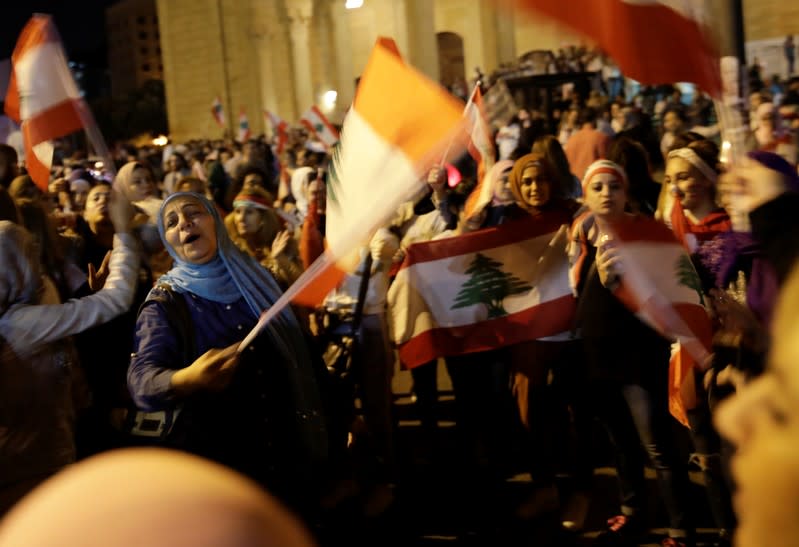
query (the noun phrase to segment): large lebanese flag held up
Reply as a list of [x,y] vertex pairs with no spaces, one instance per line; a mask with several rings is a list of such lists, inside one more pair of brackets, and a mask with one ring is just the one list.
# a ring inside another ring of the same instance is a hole
[[538,12],[547,15],[591,39],[616,61],[625,75],[647,85],[680,82],[692,82],[715,98],[721,96],[721,79],[717,49],[709,37],[704,23],[706,11],[704,0],[496,0],[524,11]]
[[241,349],[246,346],[258,330],[290,302],[308,306],[318,306],[331,290],[337,286],[347,273],[356,270],[359,249],[369,240],[379,227],[384,226],[394,217],[401,203],[408,201],[425,186],[424,173],[438,162],[448,148],[452,154],[460,153],[465,147],[461,102],[451,96],[445,89],[404,62],[383,38],[377,42],[362,73],[357,94],[344,122],[340,143],[334,149],[327,185],[326,226],[326,250],[260,319],[252,333],[242,342]]
[[668,227],[652,219],[638,217],[633,220],[601,228],[618,241],[622,270],[621,283],[614,294],[643,321],[667,338],[678,343],[673,348],[669,371],[669,409],[673,416],[688,427],[686,411],[698,405],[693,371],[703,369],[711,347],[712,329],[710,318],[705,307],[700,279],[685,249]]
[[413,244],[408,247],[406,257],[388,293],[391,329],[402,363],[410,369],[439,357],[483,351],[569,332],[573,325],[575,302],[568,280],[568,260],[566,252],[567,229],[572,216],[562,213],[545,213],[541,215],[454,237]]
[[339,134],[335,127],[331,124],[321,111],[314,105],[303,114],[300,121],[303,126],[329,149],[336,145],[339,140]]
[[12,71],[5,101],[5,113],[22,127],[25,149],[25,163],[29,174],[38,187],[47,192],[54,149],[51,140],[65,136],[85,127],[83,121],[88,112],[70,72],[57,30],[49,16],[37,14],[33,16],[23,29],[12,54]]

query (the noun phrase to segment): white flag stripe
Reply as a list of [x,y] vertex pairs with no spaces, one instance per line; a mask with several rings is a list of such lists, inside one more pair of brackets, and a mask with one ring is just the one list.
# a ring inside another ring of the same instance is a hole
[[[351,234],[361,225],[361,232],[370,236],[372,231],[396,213],[397,204],[409,200],[424,184],[410,159],[397,147],[384,140],[359,114],[355,109],[351,109],[346,118],[342,132],[343,140],[338,152],[337,174],[347,176],[346,180],[330,181],[334,186],[328,191],[326,213],[326,238],[329,248],[335,257],[341,257],[352,249]],[[373,230],[365,230],[366,225]]]

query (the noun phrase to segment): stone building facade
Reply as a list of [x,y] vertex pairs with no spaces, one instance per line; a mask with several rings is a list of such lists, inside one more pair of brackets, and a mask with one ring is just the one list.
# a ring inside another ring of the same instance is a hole
[[[469,80],[477,67],[487,74],[504,63],[513,62],[528,51],[556,49],[585,41],[547,19],[516,15],[499,10],[491,0],[364,0],[358,9],[347,9],[345,0],[156,0],[171,137],[180,140],[203,136],[221,137],[223,130],[215,125],[209,111],[214,97],[219,96],[227,115],[228,129],[232,134],[240,109],[246,110],[253,133],[269,131],[262,113],[266,108],[293,123],[311,104],[322,104],[322,95],[329,90],[337,91],[336,105],[330,105],[329,116],[333,122],[340,122],[353,97],[355,82],[378,35],[391,36],[406,60],[435,80],[451,85],[456,79]],[[782,0],[744,0],[746,29],[757,38],[769,34],[799,33],[799,7]]]

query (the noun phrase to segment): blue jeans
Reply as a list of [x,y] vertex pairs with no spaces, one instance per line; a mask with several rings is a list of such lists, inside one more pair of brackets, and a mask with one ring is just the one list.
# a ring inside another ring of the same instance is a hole
[[597,407],[600,418],[608,432],[616,450],[617,468],[621,492],[622,512],[628,516],[638,514],[644,509],[646,492],[644,470],[645,463],[640,448],[643,447],[650,464],[656,472],[659,493],[668,513],[671,536],[686,535],[693,531],[686,508],[688,482],[687,471],[683,466],[678,466],[675,449],[671,433],[671,421],[665,396],[666,386],[651,389],[638,384],[628,384],[620,386],[607,386],[600,388],[602,392]]

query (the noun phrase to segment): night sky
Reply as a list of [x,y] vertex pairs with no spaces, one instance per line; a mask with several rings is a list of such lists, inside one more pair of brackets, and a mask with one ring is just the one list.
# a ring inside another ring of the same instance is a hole
[[116,0],[5,0],[0,19],[0,59],[9,58],[21,30],[33,13],[43,13],[53,15],[70,60],[86,62],[95,66],[102,66],[106,65],[105,8],[117,2]]

